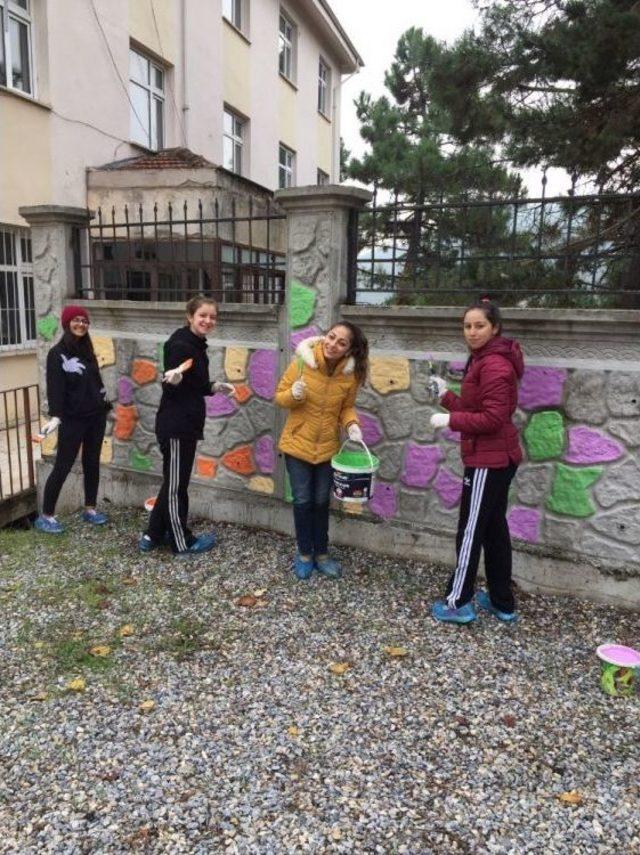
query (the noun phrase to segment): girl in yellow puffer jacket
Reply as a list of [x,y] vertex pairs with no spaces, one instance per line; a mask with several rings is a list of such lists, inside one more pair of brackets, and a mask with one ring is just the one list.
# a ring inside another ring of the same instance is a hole
[[308,579],[315,568],[331,578],[341,575],[340,565],[328,555],[329,500],[332,481],[331,458],[340,448],[340,428],[346,430],[350,439],[361,442],[362,437],[355,405],[357,390],[366,378],[368,362],[368,343],[360,328],[348,322],[341,322],[332,327],[325,336],[306,339],[297,346],[296,355],[278,384],[275,400],[278,405],[290,411],[278,447],[284,454],[293,496],[294,519],[298,551],[294,561],[294,570],[299,579]]

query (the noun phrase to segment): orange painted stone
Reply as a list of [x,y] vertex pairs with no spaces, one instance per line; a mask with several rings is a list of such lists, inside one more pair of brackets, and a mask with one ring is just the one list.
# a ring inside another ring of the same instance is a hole
[[248,445],[243,445],[224,454],[222,461],[223,465],[233,471],[243,475],[252,475],[256,470],[251,447]]
[[136,428],[139,417],[136,406],[117,404],[115,411],[115,424],[113,434],[118,440],[127,440],[131,438]]
[[132,379],[140,386],[155,380],[157,376],[157,369],[155,363],[149,360],[143,359],[134,359],[131,374]]
[[252,395],[252,391],[248,385],[244,384],[235,384],[236,396],[236,400],[241,404],[245,403]]
[[198,456],[196,459],[196,474],[201,477],[208,478],[215,478],[217,470],[217,462],[214,458],[210,458],[202,456]]

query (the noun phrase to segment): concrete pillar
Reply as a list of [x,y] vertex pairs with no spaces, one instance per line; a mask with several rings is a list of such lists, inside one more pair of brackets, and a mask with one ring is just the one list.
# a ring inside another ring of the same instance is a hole
[[[286,291],[287,325],[296,340],[301,332],[310,327],[324,331],[340,318],[340,305],[346,300],[348,247],[348,230],[351,211],[361,209],[372,197],[369,191],[358,187],[337,185],[287,188],[276,192],[275,199],[287,215],[287,286]],[[288,336],[285,345],[291,345]]]
[[31,235],[38,350],[39,382],[42,394],[42,413],[47,413],[44,397],[46,388],[45,375],[46,355],[53,342],[61,335],[60,316],[62,306],[74,298],[77,271],[73,248],[79,244],[75,239],[78,228],[87,226],[92,215],[87,209],[55,205],[39,205],[19,208],[19,212],[30,226]]

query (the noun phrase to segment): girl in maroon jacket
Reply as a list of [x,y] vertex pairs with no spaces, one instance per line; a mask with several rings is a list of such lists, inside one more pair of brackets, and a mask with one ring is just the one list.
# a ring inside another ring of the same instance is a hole
[[449,413],[437,413],[430,418],[433,428],[447,427],[461,434],[461,451],[464,467],[463,488],[456,544],[457,564],[446,589],[446,600],[434,603],[432,614],[439,622],[468,623],[476,619],[473,596],[481,549],[484,548],[488,593],[481,591],[476,598],[477,605],[507,623],[517,619],[511,585],[512,558],[510,537],[506,517],[509,486],[523,457],[517,431],[512,421],[518,398],[518,382],[524,371],[523,356],[518,342],[501,336],[502,323],[498,308],[489,299],[484,299],[466,309],[463,322],[464,335],[470,354],[465,370],[460,397],[449,391],[443,378],[433,377],[440,403]]

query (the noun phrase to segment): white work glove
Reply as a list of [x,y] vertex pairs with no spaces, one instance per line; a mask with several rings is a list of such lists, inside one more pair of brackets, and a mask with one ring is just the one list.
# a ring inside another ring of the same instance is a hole
[[448,384],[443,378],[437,375],[433,375],[429,378],[427,386],[430,395],[433,400],[440,400],[448,390]]
[[236,390],[235,386],[231,383],[219,381],[214,381],[212,384],[212,391],[215,393],[221,393],[227,397],[232,398],[236,398]]
[[293,398],[298,401],[302,401],[305,397],[306,393],[306,383],[301,379],[297,379],[292,385],[291,389],[291,393]]
[[430,418],[430,424],[434,429],[448,427],[450,420],[450,414],[446,413],[435,413]]
[[363,435],[361,429],[359,425],[355,423],[351,423],[347,429],[348,436],[350,441],[361,443],[363,440]]
[[48,422],[43,425],[40,431],[40,436],[45,437],[50,434],[54,432],[59,426],[61,422],[60,417],[52,417]]
[[176,386],[180,384],[183,378],[183,373],[179,366],[178,368],[170,369],[164,372],[163,376],[162,381],[171,385]]

